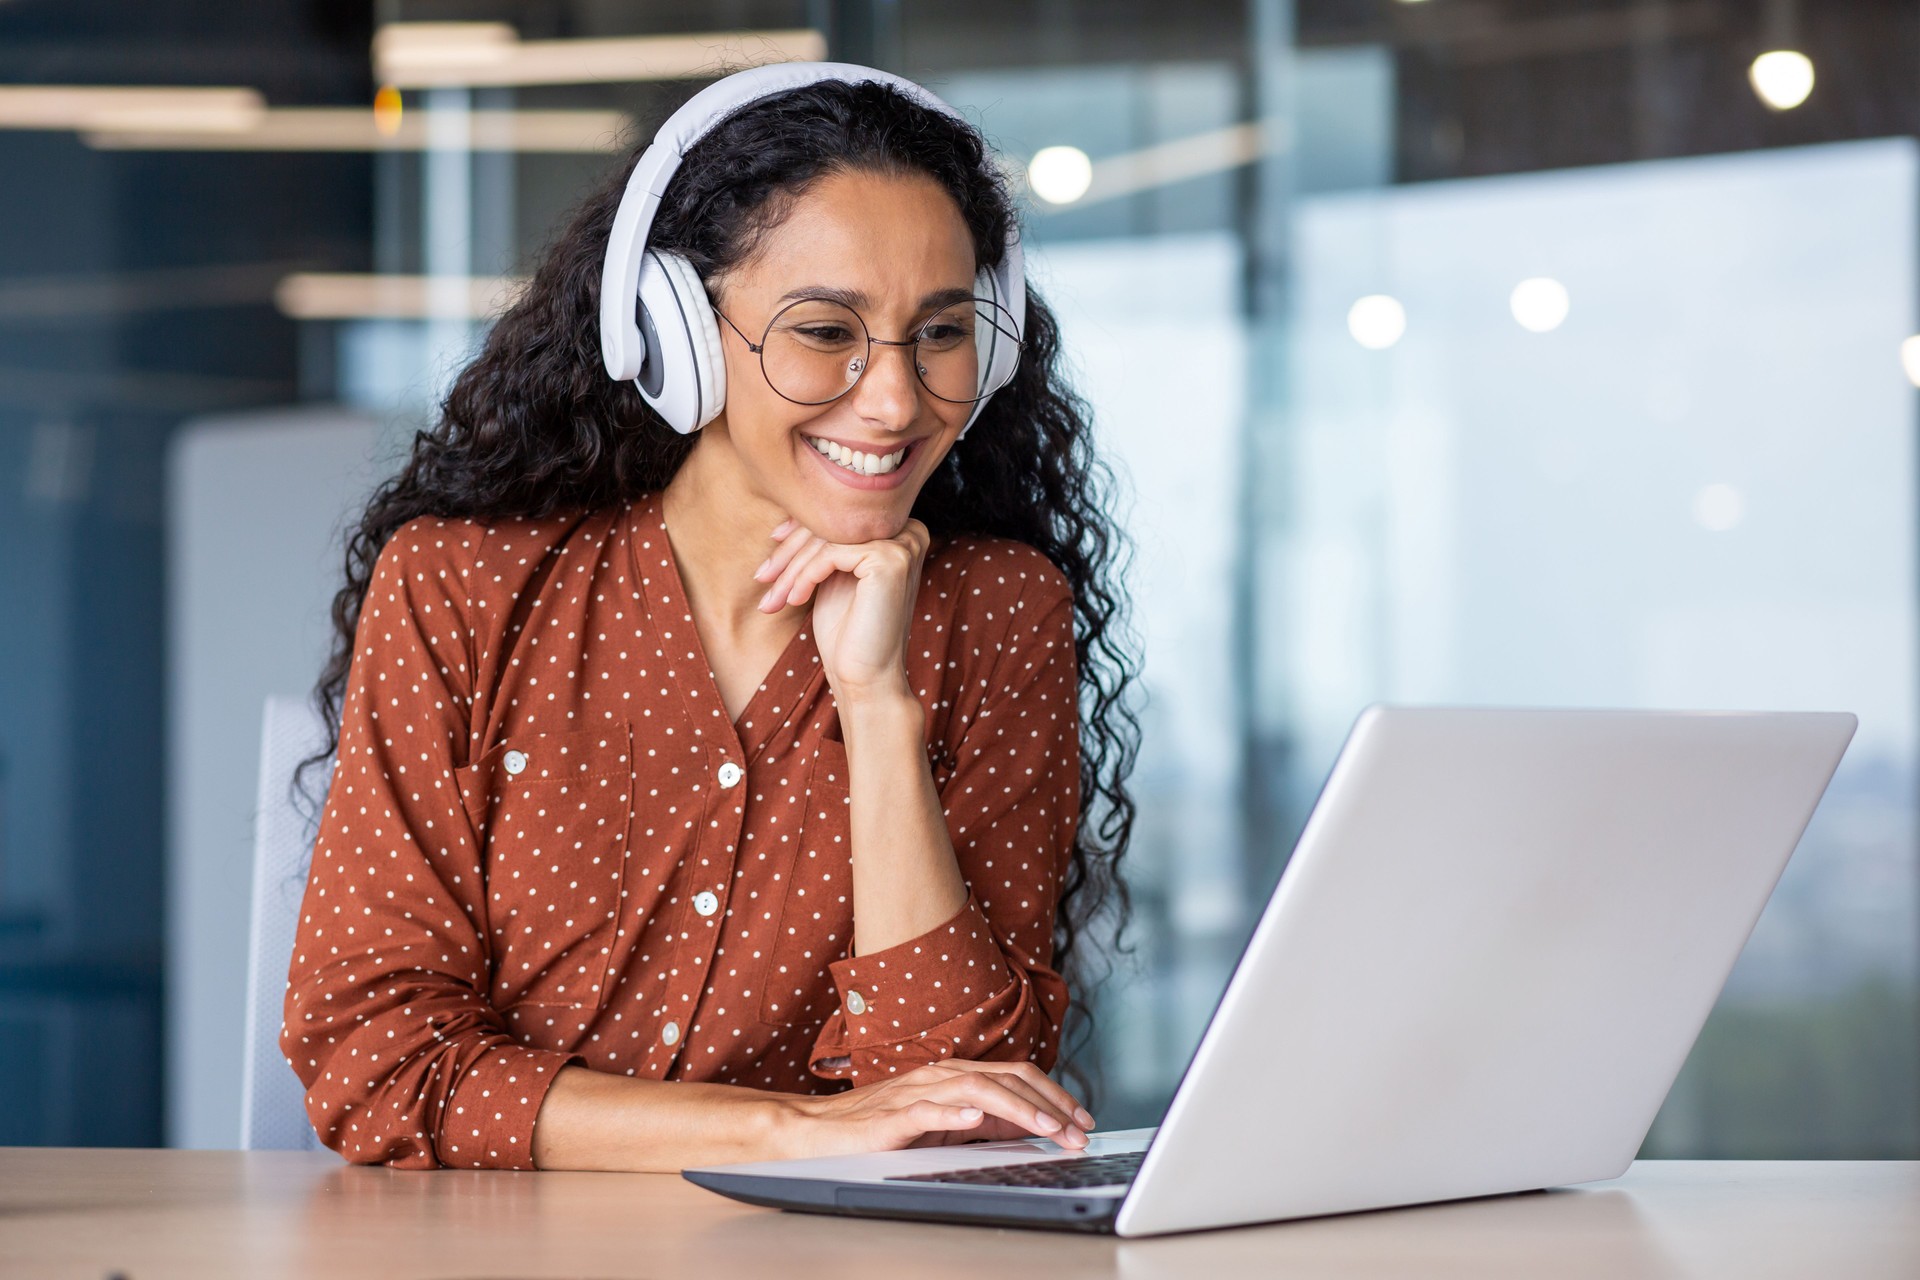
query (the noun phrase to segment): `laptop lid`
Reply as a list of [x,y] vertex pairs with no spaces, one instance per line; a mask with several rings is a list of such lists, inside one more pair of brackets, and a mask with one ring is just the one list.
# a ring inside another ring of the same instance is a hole
[[1119,1235],[1140,1235],[1521,1190],[1616,1177],[1631,1161],[1854,732],[1851,714],[1500,710],[1373,707],[1358,719],[1116,1218]]

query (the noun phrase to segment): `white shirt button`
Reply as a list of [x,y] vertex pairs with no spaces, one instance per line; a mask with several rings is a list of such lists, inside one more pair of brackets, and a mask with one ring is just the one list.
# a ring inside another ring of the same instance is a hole
[[670,1046],[674,1044],[679,1040],[680,1032],[676,1022],[670,1021],[665,1024],[661,1036],[663,1043]]
[[720,766],[717,772],[717,778],[722,788],[732,788],[740,782],[745,774],[743,770],[736,762],[728,761]]
[[866,1013],[868,1007],[864,997],[856,990],[848,993],[845,999],[845,1005],[848,1012],[856,1016]]
[[718,910],[719,904],[718,896],[709,891],[703,891],[694,895],[693,902],[694,909],[701,917],[710,917]]
[[528,762],[527,756],[523,752],[516,750],[509,750],[502,759],[507,774],[516,776],[523,772]]

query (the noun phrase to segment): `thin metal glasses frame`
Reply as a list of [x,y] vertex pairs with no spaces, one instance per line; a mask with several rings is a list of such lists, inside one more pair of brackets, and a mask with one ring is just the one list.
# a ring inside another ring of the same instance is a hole
[[[774,382],[766,367],[767,340],[780,316],[798,306],[824,301],[818,298],[805,297],[796,299],[777,310],[769,320],[759,343],[755,342],[717,306],[712,309],[736,334],[747,348],[758,357],[764,379],[774,392],[791,403],[810,406],[832,403],[856,386],[870,364],[871,346],[918,347],[921,340],[920,334],[909,340],[891,340],[875,337],[859,312],[841,303],[837,304],[858,319],[868,345],[867,354],[861,357],[859,373],[834,395],[818,401],[800,400],[782,391]],[[964,399],[956,399],[942,395],[926,382],[926,369],[916,353],[912,362],[918,380],[932,396],[947,403],[960,404],[976,403],[1001,387]],[[973,304],[978,311],[982,306],[1001,312],[1006,310],[990,300],[978,296],[948,304],[922,325],[922,330],[941,314],[963,305]],[[1001,328],[1003,339],[1017,347],[1015,370],[1026,343],[1013,336],[1009,326],[995,326]]]

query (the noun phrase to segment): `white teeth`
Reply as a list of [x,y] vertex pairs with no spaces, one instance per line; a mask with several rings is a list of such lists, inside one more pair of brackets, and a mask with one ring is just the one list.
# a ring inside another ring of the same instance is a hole
[[905,448],[886,454],[870,454],[863,451],[855,451],[831,441],[810,438],[810,442],[817,451],[837,464],[864,475],[878,475],[887,474],[897,469],[904,458]]

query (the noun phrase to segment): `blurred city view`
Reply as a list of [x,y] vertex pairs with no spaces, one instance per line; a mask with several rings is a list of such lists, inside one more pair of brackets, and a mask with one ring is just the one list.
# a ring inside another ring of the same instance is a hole
[[1114,956],[1087,1059],[1103,1126],[1156,1122],[1355,714],[1370,703],[1852,710],[1861,729],[1646,1144],[1649,1156],[1920,1157],[1920,859],[1915,398],[1920,379],[1920,9],[1760,0],[1254,0],[1174,6],[1083,0],[734,0],[706,3],[265,0],[221,11],[179,0],[0,0],[0,590],[15,605],[17,660],[0,666],[0,1093],[0,1143],[235,1145],[262,703],[308,689],[320,662],[343,522],[396,458],[574,202],[708,75],[745,61],[832,56],[919,78],[982,126],[1024,202],[1031,281],[1059,311],[1073,368],[1119,476],[1145,670],[1130,949]]

